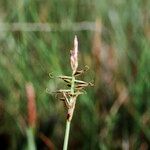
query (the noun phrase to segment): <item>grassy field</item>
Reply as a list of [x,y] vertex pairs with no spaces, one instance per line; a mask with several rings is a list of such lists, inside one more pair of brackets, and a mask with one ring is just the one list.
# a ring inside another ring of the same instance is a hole
[[[26,150],[31,137],[29,129],[31,127],[37,149],[41,150],[52,149],[62,149],[65,128],[66,112],[61,101],[56,98],[54,94],[49,94],[46,89],[52,92],[59,89],[64,86],[60,80],[50,78],[48,73],[53,73],[54,76],[71,74],[70,63],[70,51],[73,47],[73,40],[75,35],[78,35],[79,45],[79,68],[84,68],[87,64],[90,69],[82,77],[83,80],[94,82],[94,86],[87,89],[85,95],[81,95],[77,101],[76,107],[71,126],[69,145],[69,150],[117,150],[121,149],[126,150],[130,149],[133,150],[148,150],[150,146],[150,47],[150,0],[144,0],[70,0],[71,1],[63,0],[39,0],[35,1],[31,0],[14,1],[2,0],[0,2],[0,149],[17,150]],[[30,82],[35,92],[36,114],[35,118],[29,110],[28,105],[28,96],[26,90]],[[34,125],[30,124],[30,116]]]

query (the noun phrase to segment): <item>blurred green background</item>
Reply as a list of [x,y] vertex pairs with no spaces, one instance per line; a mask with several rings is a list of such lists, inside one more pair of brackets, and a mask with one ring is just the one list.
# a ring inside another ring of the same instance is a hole
[[77,101],[76,107],[71,126],[69,145],[70,150],[136,150],[148,150],[150,147],[150,9],[150,0],[48,0],[12,0],[0,0],[0,149],[19,150],[26,149],[27,141],[26,130],[28,127],[28,112],[27,105],[28,101],[25,87],[28,82],[32,83],[35,91],[36,98],[37,120],[34,133],[36,146],[38,150],[55,149],[62,149],[65,128],[66,112],[61,101],[55,98],[55,95],[48,94],[46,91],[47,87],[51,92],[63,87],[63,83],[56,79],[50,79],[49,72],[55,75],[71,75],[70,60],[70,50],[73,46],[74,35],[78,35],[79,45],[79,68],[83,68],[87,64],[90,68],[81,78],[86,81],[94,81],[94,86],[87,89],[87,94],[80,96]]

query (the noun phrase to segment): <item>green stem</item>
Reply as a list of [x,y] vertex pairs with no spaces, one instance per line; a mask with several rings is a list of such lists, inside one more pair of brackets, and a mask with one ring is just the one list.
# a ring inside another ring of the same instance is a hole
[[69,137],[70,127],[71,122],[67,120],[66,122],[66,126],[65,137],[64,141],[63,150],[67,150]]
[[74,90],[75,82],[75,78],[76,77],[72,76],[71,89],[71,94],[74,94]]
[[[70,131],[70,127],[71,121],[67,119],[66,123],[66,127],[64,141],[63,150],[67,150],[68,146],[69,136]],[[71,94],[74,94],[75,78],[76,77],[72,76],[71,89]],[[71,102],[71,99],[70,100]]]
[[34,135],[33,128],[29,127],[26,131],[27,137],[28,146],[28,150],[36,150],[35,142],[34,139]]

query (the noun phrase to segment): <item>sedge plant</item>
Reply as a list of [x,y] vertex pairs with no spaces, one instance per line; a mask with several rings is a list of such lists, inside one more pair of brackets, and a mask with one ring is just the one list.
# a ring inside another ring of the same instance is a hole
[[70,51],[70,62],[72,71],[72,75],[70,76],[66,76],[62,75],[57,77],[61,79],[68,85],[69,89],[61,89],[55,92],[58,94],[62,94],[61,95],[60,101],[61,99],[63,101],[65,106],[67,110],[67,115],[66,126],[64,139],[63,150],[67,150],[69,138],[70,126],[72,119],[76,103],[77,97],[80,95],[85,93],[84,88],[88,86],[92,86],[93,84],[91,82],[87,82],[80,80],[77,79],[78,76],[82,74],[86,71],[87,71],[88,67],[85,68],[87,69],[78,70],[78,41],[77,36],[75,36],[74,41],[74,46],[73,50]]

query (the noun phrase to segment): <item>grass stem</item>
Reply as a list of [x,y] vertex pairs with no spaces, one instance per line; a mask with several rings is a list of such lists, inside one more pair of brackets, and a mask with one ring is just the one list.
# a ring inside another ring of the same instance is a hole
[[36,150],[36,147],[34,139],[34,133],[33,128],[29,127],[26,132],[27,134],[28,150]]
[[[64,140],[63,150],[67,150],[68,145],[69,137],[70,128],[71,120],[67,118],[66,125],[65,135]],[[71,89],[71,94],[74,94],[74,83],[75,85],[74,81],[75,83],[75,78],[73,74],[72,76]],[[71,103],[71,98],[70,101]],[[72,115],[73,115],[73,114],[72,113]]]
[[63,150],[67,150],[69,137],[70,127],[71,121],[67,120],[66,123],[65,137],[64,140]]

